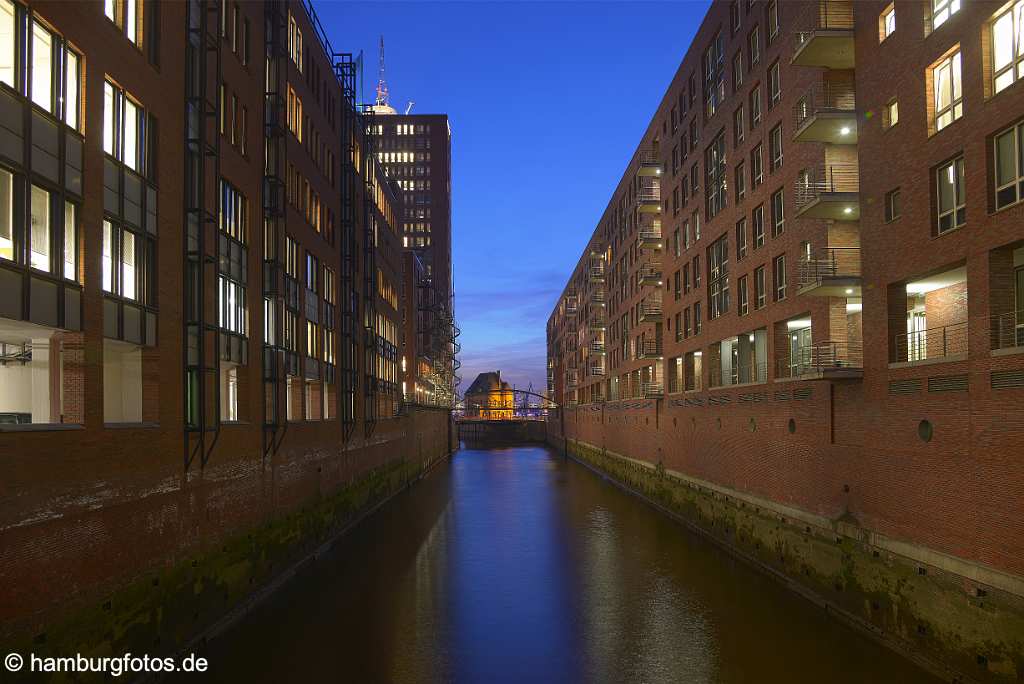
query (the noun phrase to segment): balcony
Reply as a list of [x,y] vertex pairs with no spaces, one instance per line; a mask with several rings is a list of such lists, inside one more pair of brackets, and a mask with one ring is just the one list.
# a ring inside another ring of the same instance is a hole
[[809,255],[802,255],[798,265],[798,294],[832,297],[860,297],[862,284],[860,251],[859,247],[831,247],[817,250]]
[[660,225],[656,226],[646,226],[641,228],[639,232],[639,241],[640,247],[650,249],[660,250],[663,246],[663,238]]
[[795,37],[792,64],[799,66],[816,67],[823,67],[831,69],[854,69],[853,0],[819,0],[811,3],[796,23],[799,27]]
[[709,388],[715,388],[746,384],[763,383],[767,382],[767,363],[752,364],[735,366],[731,368],[722,369],[723,372],[713,372],[709,374],[708,384]]
[[641,384],[641,394],[643,398],[661,398],[664,394],[662,382],[647,382]]
[[637,358],[642,359],[659,359],[663,356],[662,344],[660,340],[643,340],[637,352]]
[[639,320],[641,323],[652,322],[658,322],[662,320],[662,302],[660,298],[652,299],[641,302],[639,312]]
[[863,348],[861,344],[843,341],[825,341],[798,348],[792,351],[790,357],[779,359],[775,379],[859,378],[863,376]]
[[663,285],[661,263],[647,263],[641,265],[637,275],[639,284],[643,286],[652,286],[659,287]]
[[593,376],[602,377],[606,374],[603,365],[596,365],[590,367],[590,375]]
[[649,177],[654,176],[660,176],[663,170],[661,162],[654,150],[649,149],[639,151],[637,175]]
[[796,218],[806,218],[827,219],[841,221],[859,221],[859,169],[857,163],[847,162],[840,162],[803,170],[795,181]]
[[572,388],[576,388],[578,385],[578,373],[574,370],[567,372],[566,377],[566,383],[567,387]]
[[655,178],[643,178],[640,188],[637,191],[635,200],[638,211],[644,213],[661,213],[661,202],[660,181]]
[[803,95],[794,106],[794,142],[817,142],[837,144],[856,144],[858,140],[855,93],[853,84],[841,82],[824,82],[814,86]]
[[565,306],[565,310],[567,314],[574,314],[578,312],[578,307],[579,303],[578,299],[575,295],[571,295],[566,297]]
[[593,315],[588,322],[588,326],[591,331],[601,331],[605,330],[607,323],[606,318],[602,315]]
[[604,261],[596,260],[591,262],[588,269],[588,278],[591,283],[602,284],[605,282],[605,273],[606,275]]
[[992,350],[1009,349],[1024,349],[1024,310],[993,315],[991,321]]
[[606,344],[602,341],[592,341],[589,346],[591,353],[595,354],[602,355],[606,354]]
[[953,324],[898,334],[893,338],[892,355],[892,362],[898,364],[912,364],[937,360],[954,360],[966,357],[968,350],[968,327],[967,320]]
[[606,306],[606,294],[604,290],[598,290],[593,291],[590,296],[590,301],[591,305],[596,306]]

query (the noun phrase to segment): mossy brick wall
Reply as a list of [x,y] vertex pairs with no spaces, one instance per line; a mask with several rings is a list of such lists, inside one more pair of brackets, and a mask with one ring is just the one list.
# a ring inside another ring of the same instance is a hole
[[571,439],[568,446],[571,456],[609,476],[747,560],[787,581],[793,588],[861,628],[868,631],[952,681],[1016,682],[1024,679],[1024,602],[1021,597],[989,588],[979,591],[978,586],[962,577],[925,566],[871,545],[856,528],[840,521],[829,529],[809,525],[776,512],[690,481],[658,464],[652,466]]

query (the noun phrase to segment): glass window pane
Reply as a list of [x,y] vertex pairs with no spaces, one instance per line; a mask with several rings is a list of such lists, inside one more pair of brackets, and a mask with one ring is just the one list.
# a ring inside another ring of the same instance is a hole
[[935,107],[938,112],[950,105],[950,87],[948,82],[949,78],[949,66],[948,63],[939,67],[935,72]]
[[15,11],[13,2],[9,0],[0,0],[0,81],[10,86],[15,87],[14,57],[15,53]]
[[113,292],[113,285],[112,281],[113,269],[113,245],[112,226],[109,221],[104,221],[103,226],[103,245],[102,268],[102,287],[105,292]]
[[954,188],[954,172],[952,164],[948,164],[939,170],[938,184],[939,202],[939,213],[948,211],[953,208]]
[[998,71],[1010,64],[1013,57],[1013,21],[1011,12],[1005,12],[993,25],[992,33],[993,37],[993,68]]
[[71,280],[77,280],[76,245],[76,209],[75,205],[65,201],[64,242],[64,278]]
[[138,170],[138,153],[139,149],[138,140],[138,108],[129,100],[125,97],[124,104],[125,113],[124,120],[124,135],[123,160],[126,165],[133,170]]
[[64,119],[65,123],[69,126],[78,129],[79,105],[79,59],[77,55],[70,51],[66,51],[65,74],[66,89]]
[[137,35],[137,0],[125,0],[125,26],[126,34],[129,40],[134,43],[138,44]]
[[134,234],[129,231],[122,231],[122,248],[121,252],[122,262],[122,296],[133,300],[137,298],[136,277],[136,261],[135,238]]
[[112,21],[116,19],[115,8],[115,0],[104,0],[104,12],[106,17]]
[[52,111],[53,107],[52,86],[52,37],[48,30],[36,22],[33,22],[31,75],[31,95],[34,102],[47,111]]
[[104,83],[104,151],[108,154],[115,155],[114,144],[114,135],[115,103],[114,89],[110,83]]
[[30,262],[32,267],[49,272],[51,268],[50,259],[50,212],[49,203],[50,197],[47,191],[33,185],[31,193],[31,213],[30,220],[31,224],[30,239]]
[[996,165],[997,177],[996,182],[997,186],[1002,186],[1016,179],[1016,155],[1014,135],[1014,130],[1010,130],[996,138]]
[[13,179],[12,174],[0,169],[0,258],[14,261],[13,230]]
[[957,52],[952,58],[951,65],[952,90],[953,100],[959,100],[962,96],[961,65],[961,53]]

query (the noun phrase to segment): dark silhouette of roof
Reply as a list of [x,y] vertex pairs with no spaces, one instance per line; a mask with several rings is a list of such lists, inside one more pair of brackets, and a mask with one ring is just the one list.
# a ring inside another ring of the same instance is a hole
[[484,394],[499,390],[511,390],[511,386],[500,378],[500,371],[480,373],[477,377],[466,391],[465,394],[469,395],[476,394]]

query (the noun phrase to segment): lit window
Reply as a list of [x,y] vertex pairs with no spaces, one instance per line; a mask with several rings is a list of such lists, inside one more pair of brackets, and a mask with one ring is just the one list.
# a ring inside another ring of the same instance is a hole
[[144,153],[145,149],[145,111],[129,98],[124,91],[109,82],[105,82],[104,89],[104,151],[120,161],[133,170],[143,172],[145,167]]
[[1024,124],[1019,124],[997,135],[994,140],[995,171],[996,173],[995,204],[997,210],[1020,201],[1024,198]]
[[0,168],[0,259],[14,261],[13,230],[13,175],[9,172]]
[[965,223],[964,162],[961,157],[940,166],[936,173],[938,210],[937,215],[937,229],[940,234],[961,226]]
[[137,277],[135,239],[134,234],[128,231],[121,232],[121,241],[122,247],[121,251],[122,271],[121,294],[125,297],[133,300],[137,299]]
[[15,74],[16,16],[14,3],[10,0],[0,0],[0,81],[11,87],[15,87]]
[[53,111],[53,89],[52,85],[53,69],[53,38],[50,32],[35,20],[32,25],[31,90],[31,99],[46,111]]
[[51,236],[50,225],[50,193],[37,186],[33,185],[31,189],[30,236],[30,263],[33,268],[49,272],[51,268],[50,256],[51,252],[50,245]]
[[114,106],[115,101],[114,90],[110,82],[105,82],[104,87],[104,150],[107,154],[114,155],[114,121],[115,117]]
[[933,70],[935,122],[936,130],[941,130],[962,116],[963,112],[961,70],[961,54],[959,50],[941,61]]
[[944,23],[961,8],[961,0],[932,0],[932,26],[934,30]]
[[77,209],[75,205],[69,202],[65,202],[64,223],[64,264],[63,273],[65,278],[69,280],[77,281],[77,244],[76,240],[77,230]]
[[103,246],[102,269],[102,287],[105,292],[113,293],[113,231],[112,224],[108,221],[104,221],[103,226]]
[[139,170],[139,111],[137,106],[129,100],[125,98],[124,103],[123,155],[123,160],[126,165],[133,170]]
[[885,111],[885,126],[890,127],[895,126],[899,121],[899,109],[897,100],[894,99],[887,103]]
[[302,43],[303,39],[302,34],[293,15],[289,14],[288,29],[288,47],[289,55],[300,73],[302,72]]
[[994,91],[999,92],[1020,78],[1024,77],[1024,0],[1019,0],[995,18],[992,24],[992,52]]
[[896,17],[894,5],[890,5],[882,14],[880,18],[880,41],[884,40],[894,33],[896,29]]
[[104,15],[124,32],[127,38],[135,45],[141,45],[141,17],[139,13],[139,0],[104,0]]
[[67,49],[65,53],[65,63],[64,67],[65,75],[64,116],[64,122],[73,129],[79,129],[79,99],[80,77],[79,58],[77,54]]

